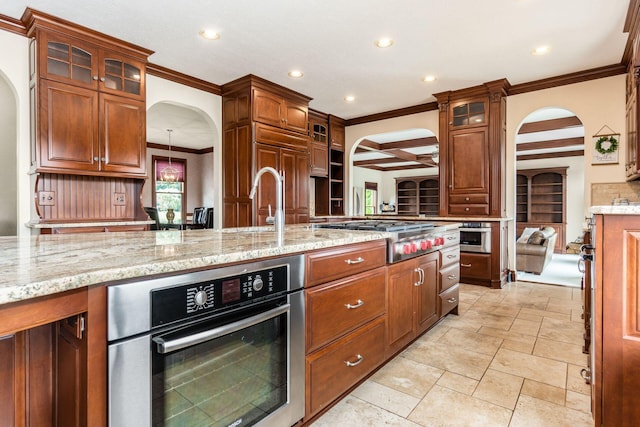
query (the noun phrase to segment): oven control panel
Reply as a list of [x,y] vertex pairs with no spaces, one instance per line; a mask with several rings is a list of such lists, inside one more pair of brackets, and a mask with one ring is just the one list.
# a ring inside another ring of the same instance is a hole
[[284,265],[272,268],[247,272],[237,275],[214,279],[197,283],[193,283],[162,289],[156,289],[151,292],[151,301],[152,327],[162,325],[212,312],[220,311],[285,293],[288,288],[288,267]]

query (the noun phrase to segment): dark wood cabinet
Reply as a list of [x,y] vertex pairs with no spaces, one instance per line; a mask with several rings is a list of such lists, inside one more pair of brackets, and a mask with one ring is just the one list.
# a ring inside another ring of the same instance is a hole
[[626,80],[626,151],[625,172],[627,181],[631,181],[640,178],[640,152],[638,149],[638,126],[640,110],[638,103],[638,87],[640,83],[640,67],[637,60],[634,55],[634,58],[629,65]]
[[426,176],[422,177],[396,178],[396,201],[397,211],[399,215],[417,215],[422,214],[428,216],[438,216],[439,210],[439,181],[438,176]]
[[520,235],[525,227],[538,227],[551,226],[557,231],[557,237],[554,252],[559,253],[566,253],[566,167],[558,168],[530,169],[517,171],[516,191],[516,234]]
[[248,198],[254,178],[259,168],[270,166],[285,174],[284,202],[285,208],[285,224],[309,222],[310,160],[308,126],[308,103],[310,98],[254,76],[249,75],[223,86],[223,148],[222,152],[223,174],[223,227],[241,227],[265,224],[269,203],[275,211],[275,179],[267,173],[262,177],[255,201]]
[[596,214],[592,238],[595,245],[593,297],[590,361],[592,394],[592,411],[596,426],[635,426],[640,416],[640,395],[636,392],[640,386],[640,372],[637,367],[640,362],[640,285],[638,267],[640,263],[640,218],[636,215],[610,215]]
[[508,251],[502,249],[507,247],[507,237],[508,239],[507,227],[508,221],[503,220],[490,222],[491,236],[490,250],[488,253],[468,252],[460,251],[460,282],[484,286],[499,289],[507,281],[508,261]]
[[[285,224],[292,224],[309,222],[308,169],[308,153],[259,143],[255,143],[256,171],[264,167],[270,166],[277,170],[282,171],[285,177],[284,195],[285,219]],[[259,191],[256,198],[257,220],[257,225],[266,225],[266,219],[269,214],[269,206],[271,206],[271,215],[275,214],[276,198],[276,188],[274,176],[266,174],[260,178]]]
[[387,357],[395,354],[432,325],[438,320],[438,279],[439,251],[413,259],[390,265],[387,276],[389,294],[388,298]]
[[310,144],[309,150],[310,152],[310,175],[314,177],[328,177],[329,173],[329,153],[328,136],[329,128],[327,115],[311,110],[309,112],[309,122]]
[[504,217],[506,213],[504,182],[505,171],[506,121],[506,92],[509,84],[505,79],[462,90],[445,92],[434,95],[439,103],[440,147],[440,216],[461,216]]
[[32,132],[32,166],[39,172],[140,177],[146,176],[146,143],[145,70],[147,57],[152,52],[29,9],[26,14],[31,53],[31,72]]
[[345,149],[345,121],[341,118],[333,115],[329,115],[329,125],[330,145],[330,149],[344,151]]

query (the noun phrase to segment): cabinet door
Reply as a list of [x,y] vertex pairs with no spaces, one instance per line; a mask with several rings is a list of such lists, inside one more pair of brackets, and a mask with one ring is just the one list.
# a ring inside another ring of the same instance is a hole
[[[271,206],[271,214],[274,215],[276,206],[276,186],[274,177],[269,173],[264,173],[260,179],[254,203],[256,211],[255,220],[255,225],[267,225],[266,221],[269,211],[269,206]],[[280,153],[280,148],[269,146],[270,145],[255,143],[255,152],[256,172],[262,168],[267,166],[272,167],[278,171],[280,167],[279,161]],[[287,203],[285,199],[285,209],[287,209]]]
[[95,171],[99,170],[98,127],[98,93],[92,90],[76,87],[61,83],[40,79],[40,87],[38,114],[39,126],[39,168],[52,168],[72,170]]
[[72,37],[68,37],[60,34],[41,31],[38,35],[39,65],[39,77],[91,89],[97,89],[99,76],[98,65],[98,50],[95,46]]
[[309,158],[307,153],[299,152],[292,150],[284,149],[280,149],[279,162],[278,161],[279,170],[283,173],[285,178],[284,193],[285,217],[285,224],[307,223],[309,219]]
[[113,52],[103,51],[100,55],[100,91],[141,100],[145,100],[145,65],[144,63]]
[[410,260],[391,265],[388,269],[388,288],[389,294],[387,311],[388,319],[387,342],[387,356],[393,355],[413,339],[415,335],[413,307],[414,307],[414,290],[419,278],[414,260]]
[[141,174],[146,174],[146,111],[144,102],[101,93],[100,97],[101,111],[101,123],[100,130],[102,170],[106,172],[111,172]]
[[341,150],[344,151],[345,147],[345,127],[339,124],[331,123],[330,128],[331,149]]
[[223,202],[224,207],[223,222],[223,227],[246,227],[252,225],[252,207],[253,203],[248,197],[252,183],[252,176],[250,167],[252,154],[251,137],[251,128],[248,124],[244,126],[234,127],[224,130],[223,137]]
[[322,177],[327,177],[329,172],[328,159],[328,146],[326,142],[323,143],[319,142],[310,142],[310,172],[311,176]]
[[416,321],[416,333],[419,334],[425,331],[435,323],[438,319],[438,281],[439,275],[438,266],[439,252],[435,252],[418,258],[418,264],[417,268],[420,269],[422,277],[420,286],[416,286],[416,305],[415,309]]
[[300,104],[290,101],[285,101],[284,116],[284,127],[295,132],[306,133],[308,132],[308,108],[305,104]]
[[489,154],[487,136],[487,130],[483,128],[474,130],[454,132],[450,135],[448,164],[449,168],[449,194],[484,193],[488,193],[489,187]]
[[282,98],[271,93],[258,89],[253,89],[253,119],[259,122],[279,127],[283,127],[284,121],[283,103],[284,103]]

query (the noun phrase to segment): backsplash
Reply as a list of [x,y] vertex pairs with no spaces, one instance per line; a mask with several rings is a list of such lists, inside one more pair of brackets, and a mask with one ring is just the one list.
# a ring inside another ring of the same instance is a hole
[[614,198],[626,198],[630,202],[640,202],[640,182],[637,182],[614,183],[593,183],[591,186],[591,205],[596,206],[611,205]]

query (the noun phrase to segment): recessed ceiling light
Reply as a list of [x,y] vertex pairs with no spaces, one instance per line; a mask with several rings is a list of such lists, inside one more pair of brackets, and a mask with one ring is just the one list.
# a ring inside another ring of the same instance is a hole
[[436,80],[436,77],[432,75],[428,75],[423,78],[423,81],[428,82],[432,82]]
[[380,48],[386,48],[392,46],[394,42],[393,41],[392,39],[388,38],[382,38],[375,41],[375,45]]
[[543,55],[549,52],[550,48],[547,46],[542,46],[535,48],[532,52],[533,55]]
[[299,78],[303,76],[303,75],[302,71],[298,70],[291,70],[288,74],[290,77],[295,78]]
[[346,95],[348,96],[345,96],[344,100],[347,102],[353,102],[355,100],[355,96],[351,95]]
[[220,34],[215,31],[211,29],[205,29],[199,32],[199,34],[204,38],[210,40],[216,40],[220,38]]

